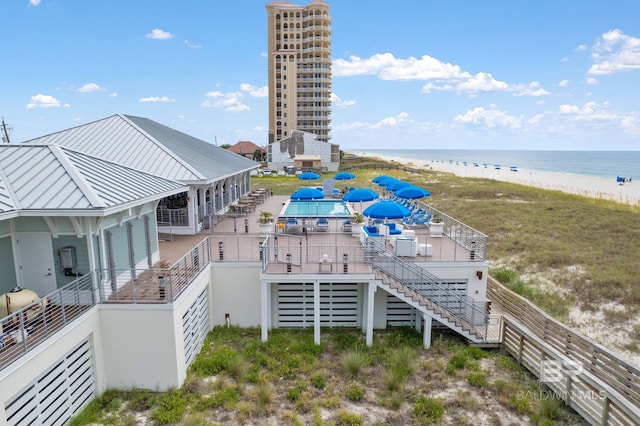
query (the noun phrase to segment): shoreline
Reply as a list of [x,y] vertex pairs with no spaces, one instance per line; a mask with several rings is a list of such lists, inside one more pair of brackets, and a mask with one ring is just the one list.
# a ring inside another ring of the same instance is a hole
[[[608,200],[633,206],[640,206],[640,184],[632,182],[627,182],[622,185],[610,179],[591,176],[517,168],[514,172],[508,167],[503,167],[497,171],[493,166],[483,167],[483,165],[474,166],[473,164],[454,163],[434,161],[426,161],[417,164],[411,159],[393,156],[379,155],[375,156],[383,161],[399,163],[403,165],[420,169],[427,169],[454,174],[461,177],[483,178],[512,183],[549,190],[555,190],[567,193],[593,198]],[[358,156],[366,156],[362,154],[352,153]]]

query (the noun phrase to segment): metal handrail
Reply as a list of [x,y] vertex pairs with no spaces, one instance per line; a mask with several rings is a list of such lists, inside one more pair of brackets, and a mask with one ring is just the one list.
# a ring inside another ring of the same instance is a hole
[[78,278],[65,286],[34,301],[0,320],[0,371],[43,342],[48,338],[97,304],[97,299],[92,283],[92,275],[88,274]]
[[[453,293],[443,281],[414,262],[408,262],[401,259],[392,252],[387,250],[383,244],[370,240],[365,243],[365,250],[370,252],[372,268],[377,269],[392,277],[402,284],[426,298],[432,301],[445,312],[454,317],[460,318],[466,321],[476,330],[480,324],[484,327],[483,339],[486,339],[488,333],[489,317],[484,304],[477,302],[469,296]],[[457,310],[450,307],[458,305]]]

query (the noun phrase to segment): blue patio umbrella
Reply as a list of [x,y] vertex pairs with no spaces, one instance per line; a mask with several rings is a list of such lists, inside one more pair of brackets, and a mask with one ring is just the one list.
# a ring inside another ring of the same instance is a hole
[[290,198],[293,200],[316,200],[325,198],[323,192],[315,188],[301,188],[293,193]]
[[397,179],[392,177],[387,177],[383,179],[382,179],[375,183],[379,184],[378,185],[386,187],[391,184],[400,180]]
[[320,179],[320,175],[316,173],[312,172],[304,172],[297,177],[302,180],[316,180]]
[[380,196],[376,192],[368,188],[358,188],[350,191],[342,197],[343,201],[354,202],[371,201],[376,199]]
[[337,173],[334,177],[335,180],[348,180],[353,179],[355,178],[355,174],[348,172],[339,172],[341,173]]
[[395,192],[395,195],[400,198],[407,199],[417,199],[430,196],[430,192],[420,187],[412,185],[402,188]]
[[401,204],[393,201],[383,200],[375,203],[366,208],[363,212],[363,215],[375,219],[400,219],[409,216],[411,213],[409,209]]
[[379,195],[374,191],[368,188],[358,188],[350,191],[342,197],[343,201],[352,202],[352,203],[356,202],[360,202],[360,209],[362,212],[362,202],[367,201],[372,201],[379,198]]
[[383,180],[387,178],[389,178],[389,176],[384,175],[380,175],[372,179],[372,182],[377,183],[381,180]]
[[387,190],[395,192],[401,189],[413,185],[408,182],[402,181],[396,181],[387,186]]

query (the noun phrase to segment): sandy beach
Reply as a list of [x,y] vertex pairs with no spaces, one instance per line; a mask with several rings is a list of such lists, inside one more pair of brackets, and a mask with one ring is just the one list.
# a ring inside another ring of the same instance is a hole
[[426,162],[416,163],[409,159],[390,156],[378,156],[385,161],[393,161],[413,167],[431,169],[451,173],[463,177],[487,178],[551,190],[556,190],[588,197],[612,200],[620,203],[640,206],[640,182],[627,182],[621,185],[614,180],[582,175],[547,172],[517,168],[517,171],[513,171],[508,167],[503,167],[498,170],[493,166],[489,165],[485,167],[481,164],[475,166],[471,163],[464,164],[461,162],[457,164],[448,162]]

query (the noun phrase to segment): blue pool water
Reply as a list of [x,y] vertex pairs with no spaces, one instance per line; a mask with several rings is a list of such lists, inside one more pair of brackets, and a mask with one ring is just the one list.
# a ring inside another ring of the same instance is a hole
[[317,217],[340,218],[347,218],[352,216],[353,212],[347,202],[340,200],[325,199],[321,200],[306,201],[300,200],[290,200],[286,202],[279,216],[282,217]]

